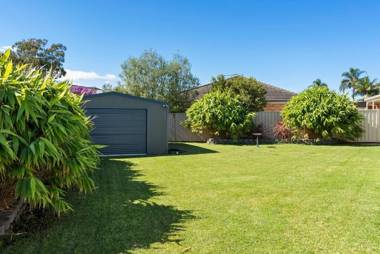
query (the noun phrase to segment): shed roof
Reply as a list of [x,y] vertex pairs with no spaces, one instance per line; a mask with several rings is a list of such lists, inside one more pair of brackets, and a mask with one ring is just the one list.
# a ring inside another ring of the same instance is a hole
[[146,102],[149,103],[154,103],[163,105],[167,105],[167,103],[162,101],[148,98],[145,98],[128,94],[121,93],[110,91],[112,92],[106,92],[97,94],[85,95],[84,98],[87,99],[98,97],[110,96],[110,95],[123,97],[131,99],[141,100]]

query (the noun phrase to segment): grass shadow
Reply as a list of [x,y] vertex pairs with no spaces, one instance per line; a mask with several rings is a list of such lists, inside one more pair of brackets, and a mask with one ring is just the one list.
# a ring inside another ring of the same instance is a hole
[[188,155],[201,154],[214,153],[218,153],[217,151],[202,147],[186,143],[176,142],[172,142],[174,143],[169,143],[169,154]]
[[53,222],[46,230],[37,232],[17,240],[4,251],[4,253],[128,253],[137,248],[147,248],[154,243],[171,241],[180,244],[181,240],[179,232],[183,230],[181,225],[185,220],[194,219],[190,211],[180,210],[172,206],[164,205],[149,201],[154,196],[161,195],[158,186],[138,179],[139,173],[133,170],[133,166],[130,162],[110,159],[103,159],[101,169],[96,172],[94,177],[98,187],[96,191],[87,195],[73,193],[69,200],[75,211],[66,215]]

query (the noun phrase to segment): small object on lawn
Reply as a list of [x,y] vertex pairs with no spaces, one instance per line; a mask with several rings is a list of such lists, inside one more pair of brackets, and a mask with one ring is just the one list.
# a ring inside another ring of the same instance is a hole
[[169,151],[169,154],[173,154],[178,155],[184,152],[182,150],[173,148],[174,149],[169,149],[168,153]]
[[253,136],[257,137],[256,138],[256,146],[259,147],[259,136],[262,136],[262,133],[253,133]]
[[183,248],[182,253],[183,253],[187,252],[191,250],[191,247],[188,247],[184,249]]

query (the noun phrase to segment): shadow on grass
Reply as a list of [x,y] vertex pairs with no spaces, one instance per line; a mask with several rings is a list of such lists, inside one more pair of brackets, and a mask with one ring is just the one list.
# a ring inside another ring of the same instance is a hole
[[177,151],[179,155],[186,155],[201,154],[214,153],[218,153],[217,151],[194,145],[185,143],[177,142],[172,142],[174,143],[169,143],[169,154],[176,154]]
[[87,195],[73,193],[69,199],[75,211],[51,223],[47,229],[32,234],[15,241],[4,251],[7,253],[126,253],[139,248],[149,248],[152,243],[174,242],[180,245],[181,239],[178,233],[183,230],[182,223],[187,220],[194,219],[190,211],[179,210],[172,206],[164,205],[149,201],[153,197],[161,194],[157,186],[138,179],[139,173],[133,170],[133,166],[130,162],[108,159],[104,159],[100,168],[96,173],[94,177],[98,187],[96,191]]
[[358,147],[379,147],[380,145],[380,143],[345,143],[341,144],[337,144],[334,146],[341,146]]

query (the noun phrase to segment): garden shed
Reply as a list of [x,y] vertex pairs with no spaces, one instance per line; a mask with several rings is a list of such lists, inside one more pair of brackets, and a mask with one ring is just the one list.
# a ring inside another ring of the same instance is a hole
[[132,155],[155,154],[162,154],[167,153],[168,149],[167,130],[167,120],[168,106],[163,102],[115,92],[104,93],[84,96],[86,101],[84,107],[87,114],[93,117],[94,128],[90,134],[94,143],[107,146],[100,150],[105,155]]

